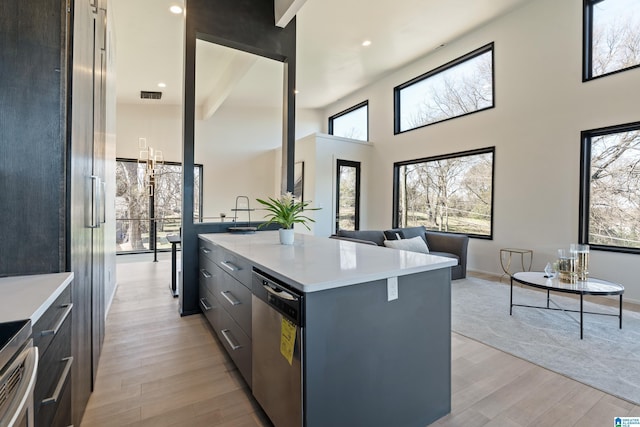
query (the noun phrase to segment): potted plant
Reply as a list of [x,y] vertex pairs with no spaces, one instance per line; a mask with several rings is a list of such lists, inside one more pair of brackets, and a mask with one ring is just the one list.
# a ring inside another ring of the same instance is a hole
[[264,216],[269,220],[258,227],[259,228],[275,223],[281,225],[282,229],[279,230],[280,234],[280,240],[282,244],[293,244],[294,236],[293,226],[297,223],[304,225],[309,231],[310,229],[306,221],[315,222],[313,219],[303,215],[304,209],[311,210],[317,210],[320,208],[307,208],[310,202],[296,200],[291,192],[287,192],[277,199],[270,197],[266,200],[260,199],[256,199],[260,204],[264,205],[269,214]]

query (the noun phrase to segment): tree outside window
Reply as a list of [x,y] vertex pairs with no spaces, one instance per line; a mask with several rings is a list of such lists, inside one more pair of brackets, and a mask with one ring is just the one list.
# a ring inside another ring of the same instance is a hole
[[640,253],[640,122],[631,124],[582,132],[582,164],[580,218],[580,241],[598,249]]
[[341,137],[364,141],[368,141],[368,100],[361,103],[339,113],[329,118],[329,134]]
[[640,66],[640,2],[636,0],[586,0],[584,15],[584,53],[585,61],[584,80],[598,77],[635,67]]
[[493,163],[495,147],[398,163],[394,165],[395,176],[394,211],[396,215],[393,226],[406,227],[422,225],[431,230],[466,234],[475,237],[492,238],[493,182]]
[[[116,238],[117,252],[143,252],[151,249],[150,240],[150,189],[145,175],[146,164],[133,159],[117,159],[116,164]],[[170,234],[178,234],[181,221],[182,167],[180,163],[166,162],[157,168],[154,191],[157,244],[159,249],[167,249],[171,246],[165,238]],[[195,215],[199,216],[202,165],[196,165],[194,169]]]
[[493,44],[490,44],[468,54],[401,85],[394,89],[395,107],[395,134],[400,133],[442,121],[484,110],[494,106],[493,63]]

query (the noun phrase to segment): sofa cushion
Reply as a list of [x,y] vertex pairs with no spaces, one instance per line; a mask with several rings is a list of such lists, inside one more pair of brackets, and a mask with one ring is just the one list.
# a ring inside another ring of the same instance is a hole
[[409,239],[414,237],[419,236],[427,243],[425,235],[426,229],[424,226],[417,226],[415,227],[397,228],[384,231],[387,240],[394,240],[398,239],[398,235],[402,239]]
[[460,264],[460,257],[454,254],[446,252],[437,252],[434,251],[430,252],[431,255],[435,255],[443,257],[451,258],[457,260],[458,264]]
[[336,235],[340,237],[345,237],[353,239],[364,240],[370,241],[374,243],[379,246],[384,246],[385,235],[382,231],[378,230],[358,230],[354,231],[350,230],[338,230]]
[[407,239],[391,240],[384,240],[384,245],[387,247],[397,249],[423,253],[429,253],[429,249],[426,243],[420,236],[418,236],[411,238]]

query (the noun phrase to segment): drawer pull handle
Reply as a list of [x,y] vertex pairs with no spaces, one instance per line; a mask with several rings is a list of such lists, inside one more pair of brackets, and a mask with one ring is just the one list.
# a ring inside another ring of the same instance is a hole
[[[230,291],[220,291],[221,295],[233,306],[240,305],[241,303],[241,301],[237,300]],[[230,298],[230,296],[232,297],[234,298]]]
[[66,308],[62,315],[58,320],[53,329],[45,330],[41,331],[41,336],[53,335],[57,334],[60,328],[71,312],[73,307],[73,303],[71,303],[61,305],[61,308]]
[[205,311],[210,311],[212,308],[208,303],[205,298],[201,298],[200,300],[200,304]]
[[59,379],[55,389],[53,397],[46,398],[42,400],[41,405],[45,405],[54,404],[58,402],[63,387],[68,376],[73,363],[73,357],[66,357],[60,361],[66,362],[65,367]]
[[209,249],[205,247],[202,247],[200,248],[203,253],[206,254],[208,254],[212,251],[210,250]]
[[223,266],[229,270],[233,272],[235,272],[241,270],[241,268],[240,268],[231,262],[229,261],[222,261],[221,264]]
[[211,278],[212,276],[207,270],[203,269],[200,270],[202,274],[205,278]]
[[227,329],[222,329],[221,332],[223,336],[230,346],[233,351],[234,349],[234,351],[242,347],[243,346],[234,344],[228,334],[230,331]]

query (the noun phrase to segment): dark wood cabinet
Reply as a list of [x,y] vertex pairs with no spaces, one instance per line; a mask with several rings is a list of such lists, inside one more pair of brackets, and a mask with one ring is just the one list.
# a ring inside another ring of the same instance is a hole
[[72,378],[73,424],[79,425],[94,384],[104,335],[105,304],[104,299],[104,194],[103,189],[105,153],[105,96],[104,89],[106,76],[104,54],[106,0],[75,0],[73,10],[73,24],[71,78],[71,104],[68,183],[69,187],[69,270],[75,272],[76,284],[72,297],[74,307],[72,348],[74,360]]
[[69,285],[33,326],[33,341],[39,352],[39,365],[34,394],[34,422],[37,427],[64,427],[71,424],[71,402],[70,398],[71,388],[70,380],[73,361],[71,350],[71,323],[73,308],[71,301],[71,285]]
[[0,225],[4,233],[0,243],[0,276],[74,271],[75,277],[71,297],[74,307],[74,314],[64,325],[70,330],[73,361],[70,377],[61,389],[60,401],[72,401],[73,411],[71,422],[59,411],[47,422],[79,425],[92,389],[104,335],[104,268],[103,193],[105,146],[105,40],[107,0],[1,0],[0,5],[0,92],[0,152]]

